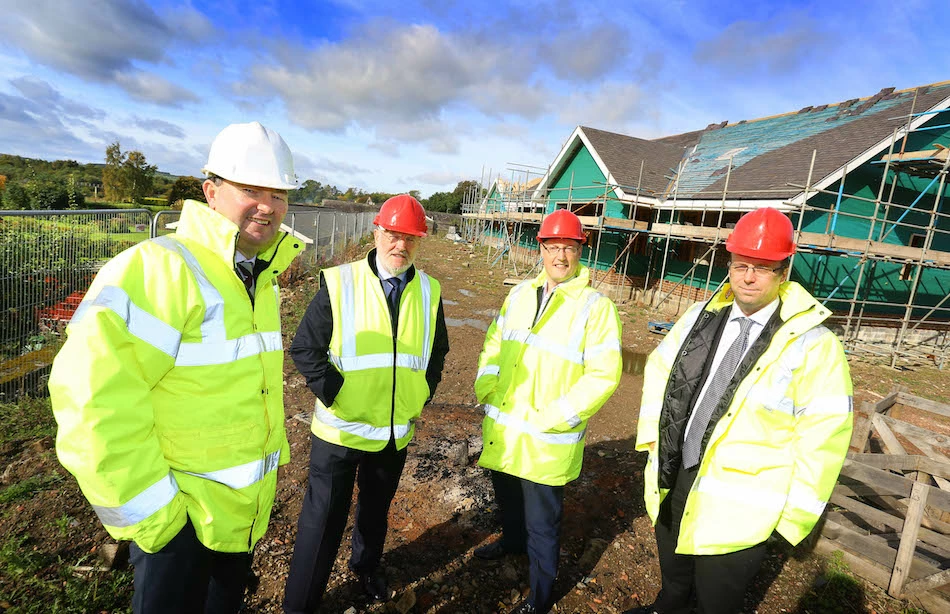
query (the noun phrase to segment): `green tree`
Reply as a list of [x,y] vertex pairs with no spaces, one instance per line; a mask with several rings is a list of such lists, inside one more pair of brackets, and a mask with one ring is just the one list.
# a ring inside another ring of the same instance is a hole
[[35,210],[63,210],[69,208],[69,197],[66,185],[61,182],[48,180],[33,180],[28,183],[27,188],[32,207],[31,208]]
[[423,202],[424,207],[427,211],[436,212],[446,212],[452,204],[454,200],[453,194],[449,192],[434,192],[428,199]]
[[290,191],[289,198],[291,202],[313,204],[320,200],[324,186],[318,181],[312,179],[308,179],[302,183],[298,189]]
[[465,180],[459,182],[453,192],[455,203],[453,208],[446,211],[450,213],[461,213],[461,206],[467,199],[470,203],[473,198],[477,198],[478,188],[478,183],[473,180]]
[[118,202],[123,200],[127,193],[125,178],[125,174],[122,170],[126,160],[126,155],[121,150],[120,143],[117,141],[106,147],[105,166],[102,171],[102,178],[104,197],[108,200]]
[[174,209],[180,209],[184,200],[191,199],[202,201],[205,199],[202,187],[203,181],[197,178],[189,176],[180,176],[173,184],[166,195],[167,199],[168,205]]
[[127,155],[122,168],[125,175],[125,181],[128,191],[128,197],[133,202],[140,203],[144,197],[148,196],[152,190],[157,167],[147,163],[145,155],[138,151],[130,151]]
[[354,202],[360,202],[361,197],[365,196],[361,188],[354,187],[349,187],[343,194],[338,196],[338,198],[345,201]]
[[477,182],[470,180],[460,181],[452,192],[438,192],[434,193],[425,201],[424,205],[427,210],[457,214],[461,212],[461,206],[467,196],[477,189]]
[[14,210],[26,210],[30,209],[30,198],[24,187],[18,183],[14,182],[9,185],[5,191],[5,197],[4,202],[7,209]]

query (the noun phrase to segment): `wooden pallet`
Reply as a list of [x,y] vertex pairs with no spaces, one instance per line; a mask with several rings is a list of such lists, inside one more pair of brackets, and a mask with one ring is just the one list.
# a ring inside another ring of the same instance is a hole
[[856,417],[850,451],[830,501],[818,546],[821,552],[840,551],[853,572],[882,587],[894,598],[908,599],[931,612],[950,612],[950,455],[950,436],[918,426],[889,415],[896,407],[905,407],[918,414],[950,425],[950,406],[900,392],[894,392],[878,403],[866,403]]

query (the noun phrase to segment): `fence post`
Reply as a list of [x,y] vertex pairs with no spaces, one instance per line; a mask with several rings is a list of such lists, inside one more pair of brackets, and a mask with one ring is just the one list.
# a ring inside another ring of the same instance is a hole
[[312,260],[312,264],[316,265],[317,259],[317,253],[319,249],[320,245],[319,233],[320,229],[320,214],[316,213],[314,220],[314,243]]

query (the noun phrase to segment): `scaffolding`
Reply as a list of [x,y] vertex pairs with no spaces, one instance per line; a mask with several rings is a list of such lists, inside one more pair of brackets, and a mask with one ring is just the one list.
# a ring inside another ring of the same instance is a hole
[[[883,360],[893,367],[932,363],[942,370],[950,356],[950,287],[934,305],[920,302],[922,277],[935,270],[950,270],[950,252],[935,249],[933,244],[950,245],[950,215],[940,211],[946,189],[950,150],[940,146],[921,152],[904,152],[908,128],[894,128],[887,155],[872,163],[883,170],[875,198],[844,192],[851,169],[844,165],[837,189],[819,188],[812,183],[818,150],[813,151],[805,185],[786,184],[800,193],[788,199],[789,189],[736,191],[729,188],[732,158],[728,165],[718,206],[681,205],[677,188],[683,165],[673,171],[667,193],[660,196],[641,188],[643,161],[637,186],[600,185],[575,186],[572,175],[566,199],[558,198],[558,203],[577,213],[590,238],[585,263],[591,268],[591,284],[621,303],[634,300],[656,310],[676,311],[693,302],[711,296],[725,280],[726,255],[720,249],[743,210],[736,199],[777,198],[796,226],[797,255],[808,254],[815,278],[828,273],[831,259],[854,261],[829,292],[817,292],[803,279],[805,287],[834,313],[829,320],[850,352]],[[534,263],[538,255],[531,241],[551,201],[550,193],[534,193],[524,189],[497,193],[493,202],[480,187],[463,204],[463,221],[467,238],[487,243],[497,256],[502,249],[509,267]],[[881,286],[896,277],[909,283],[909,289],[900,301],[884,298]],[[601,249],[604,236],[620,235],[612,262],[601,262]],[[839,231],[849,220],[868,227],[867,236],[847,236]],[[667,266],[674,257],[693,261],[687,272],[672,276]],[[631,254],[647,259],[644,276],[629,275]],[[926,182],[909,204],[894,199],[899,190],[905,193],[917,182]],[[619,202],[626,217],[607,217],[608,203]],[[595,198],[574,199],[574,192],[588,192],[595,186],[603,191]],[[806,221],[825,220],[824,230],[804,229]],[[844,201],[861,204],[861,213],[842,207]],[[614,194],[617,187],[632,196],[620,201]],[[895,236],[910,237],[909,241],[893,243]],[[937,285],[950,281],[950,275],[937,278]],[[492,265],[504,264],[499,256]]]

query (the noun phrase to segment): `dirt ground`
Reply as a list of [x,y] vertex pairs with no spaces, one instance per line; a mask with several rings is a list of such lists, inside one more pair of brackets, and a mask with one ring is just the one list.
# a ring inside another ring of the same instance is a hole
[[[361,597],[354,577],[347,569],[350,530],[348,526],[322,612],[365,612],[491,613],[506,612],[527,593],[527,558],[490,563],[473,558],[472,550],[500,535],[488,474],[477,466],[481,419],[472,390],[477,360],[487,326],[510,289],[502,284],[508,272],[488,267],[486,250],[433,238],[422,244],[417,265],[441,281],[451,347],[440,388],[419,422],[398,493],[392,505],[384,564],[394,597],[387,603],[369,604]],[[652,601],[659,588],[659,569],[652,530],[642,502],[644,456],[633,450],[642,379],[636,368],[662,338],[647,331],[647,320],[663,319],[638,307],[621,305],[626,368],[619,389],[591,422],[581,477],[566,488],[556,613],[615,613]],[[96,571],[96,554],[110,541],[71,477],[56,464],[52,437],[25,435],[0,447],[2,478],[0,525],[2,547],[46,556],[32,573],[47,578],[78,576],[96,584],[96,591],[116,591],[124,597],[130,593],[130,575]],[[292,452],[291,464],[281,469],[270,529],[256,549],[254,569],[261,583],[248,602],[247,612],[278,613],[307,478],[310,427],[301,419],[312,409],[313,397],[288,358],[285,371],[286,429]],[[746,611],[767,614],[786,612],[912,612],[911,605],[893,600],[875,587],[860,582],[843,599],[827,592],[826,562],[803,547],[793,549],[776,541],[746,601]],[[926,366],[907,373],[852,359],[857,403],[876,400],[900,383],[915,394],[947,402],[947,375]],[[296,285],[284,289],[285,348],[314,290],[313,278],[299,273]],[[29,591],[4,565],[8,578],[0,577],[0,610],[39,611],[28,607]],[[18,484],[34,480],[31,498],[3,497]],[[66,611],[113,611],[96,595],[96,605]]]

